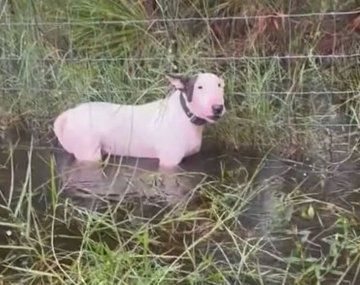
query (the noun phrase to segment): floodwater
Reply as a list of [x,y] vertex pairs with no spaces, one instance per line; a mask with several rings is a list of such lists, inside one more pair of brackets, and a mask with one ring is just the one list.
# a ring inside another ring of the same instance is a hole
[[[17,201],[23,188],[31,182],[31,190],[34,196],[33,206],[40,211],[47,208],[50,181],[53,176],[63,199],[70,199],[74,203],[94,211],[109,203],[130,202],[135,206],[135,215],[152,217],[165,208],[172,208],[181,204],[193,207],[205,207],[206,202],[196,190],[201,185],[210,181],[222,179],[224,173],[233,171],[238,184],[251,182],[254,193],[246,208],[238,218],[244,236],[262,235],[265,245],[258,256],[262,263],[284,267],[286,263],[277,256],[288,256],[298,239],[302,239],[316,257],[328,248],[322,241],[326,228],[334,223],[335,216],[326,211],[320,215],[318,208],[334,207],[357,214],[360,210],[360,163],[356,155],[344,150],[344,143],[325,156],[318,157],[312,156],[303,158],[301,162],[289,159],[283,159],[271,154],[264,156],[251,149],[243,149],[239,151],[224,151],[221,147],[212,146],[205,140],[203,149],[200,153],[185,159],[181,164],[182,172],[165,175],[157,171],[157,161],[152,159],[110,158],[103,168],[95,164],[76,163],[72,156],[57,148],[36,145],[27,138],[16,141],[12,139],[3,140],[0,155],[0,176],[1,204],[9,205],[9,201]],[[286,207],[285,195],[293,191],[300,191],[305,198],[295,207]],[[304,206],[312,203],[315,208],[315,218],[303,219],[300,214],[293,215]],[[281,232],[283,222],[296,225],[296,232]],[[222,259],[224,252],[218,252],[217,258]],[[69,229],[60,228],[59,231],[69,232]],[[70,247],[77,247],[72,240]],[[1,209],[0,215],[6,219],[6,212],[3,216]],[[0,256],[7,253],[2,249]],[[2,234],[6,232],[5,228],[0,230]],[[26,180],[30,173],[31,181]],[[233,259],[240,258],[234,254]],[[58,242],[66,243],[66,239]],[[223,241],[221,234],[218,239]],[[227,258],[232,257],[230,252]],[[283,210],[278,209],[283,205]]]
[[6,189],[21,189],[20,185],[24,182],[29,171],[29,161],[31,161],[32,186],[34,191],[49,183],[51,176],[51,158],[54,165],[55,179],[61,195],[73,199],[78,205],[95,210],[97,206],[101,206],[103,202],[111,201],[115,202],[136,200],[143,205],[174,205],[188,199],[190,195],[195,194],[192,190],[206,181],[219,178],[225,170],[238,169],[244,169],[242,175],[244,179],[252,168],[257,166],[260,158],[239,152],[224,153],[218,148],[211,147],[193,156],[185,158],[179,169],[169,173],[161,173],[158,169],[158,163],[156,159],[120,158],[111,157],[105,160],[102,166],[96,163],[77,162],[72,155],[57,147],[37,146],[28,141],[20,141],[13,145],[3,148],[0,154],[0,162],[4,167],[0,170],[3,195],[6,201],[11,193]]

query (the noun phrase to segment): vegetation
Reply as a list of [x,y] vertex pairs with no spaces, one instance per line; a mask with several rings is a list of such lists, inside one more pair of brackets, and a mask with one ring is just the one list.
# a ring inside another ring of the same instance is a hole
[[[9,0],[0,2],[0,138],[5,142],[3,132],[14,127],[32,132],[32,139],[23,151],[20,144],[4,144],[0,156],[0,238],[1,278],[3,282],[30,284],[337,284],[359,284],[360,249],[358,153],[356,132],[359,125],[360,60],[359,33],[360,27],[359,14],[297,17],[278,17],[279,15],[337,11],[352,11],[359,8],[356,0],[338,1],[224,0],[190,0],[158,1],[98,0],[58,1]],[[166,72],[192,74],[204,70],[220,73],[226,80],[226,98],[229,111],[221,123],[208,129],[206,135],[213,138],[225,151],[236,152],[249,147],[260,157],[251,168],[224,169],[219,177],[213,177],[191,190],[188,200],[175,206],[159,207],[141,213],[138,202],[107,202],[95,210],[81,207],[61,192],[53,156],[41,152],[38,145],[46,144],[51,134],[51,122],[58,113],[82,101],[98,100],[132,104],[147,102],[167,95]],[[256,202],[261,203],[262,212],[255,226],[250,223]],[[40,184],[37,180],[39,176],[46,176]],[[266,18],[249,16],[274,15]],[[222,17],[242,16],[236,19]],[[181,19],[159,21],[155,19]]]

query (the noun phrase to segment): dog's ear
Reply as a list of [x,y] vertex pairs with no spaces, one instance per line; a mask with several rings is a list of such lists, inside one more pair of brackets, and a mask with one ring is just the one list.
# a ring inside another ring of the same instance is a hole
[[183,91],[185,91],[187,84],[187,83],[189,79],[187,77],[178,75],[166,75],[166,77],[173,86],[177,89]]

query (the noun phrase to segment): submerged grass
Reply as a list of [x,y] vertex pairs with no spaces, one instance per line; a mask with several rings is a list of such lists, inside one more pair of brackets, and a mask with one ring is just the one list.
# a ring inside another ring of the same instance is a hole
[[[147,23],[144,19],[303,13],[352,10],[358,6],[356,1],[220,1],[63,1],[3,1],[0,5],[0,137],[6,140],[5,132],[14,122],[33,132],[33,140],[24,158],[24,169],[19,169],[14,158],[14,145],[3,150],[8,156],[1,160],[0,253],[1,281],[28,284],[348,284],[358,284],[359,280],[360,237],[357,200],[359,192],[354,167],[350,171],[340,163],[357,154],[357,143],[353,136],[359,124],[359,104],[360,80],[359,57],[345,58],[263,58],[263,56],[309,54],[359,54],[358,15],[291,19],[287,18],[181,22],[171,21]],[[201,71],[220,72],[226,80],[227,116],[218,124],[209,128],[206,135],[211,136],[225,149],[240,149],[249,145],[263,153],[271,152],[284,156],[289,165],[274,168],[268,177],[262,177],[261,171],[271,159],[267,157],[241,180],[236,172],[225,169],[222,176],[191,190],[199,196],[201,202],[162,208],[154,214],[142,215],[137,203],[108,203],[100,210],[82,208],[60,192],[54,160],[48,157],[37,159],[36,138],[47,137],[53,118],[60,112],[80,102],[97,100],[131,104],[148,102],[166,96],[167,90],[164,74],[175,72],[193,74]],[[45,180],[38,185],[39,176],[45,176]],[[39,174],[39,164],[47,170]],[[64,24],[43,24],[57,21]]]

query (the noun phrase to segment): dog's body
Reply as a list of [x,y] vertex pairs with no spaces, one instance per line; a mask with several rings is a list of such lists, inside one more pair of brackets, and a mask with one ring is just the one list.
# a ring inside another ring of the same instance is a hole
[[[223,105],[223,80],[212,74],[201,74],[193,81],[173,77],[169,79],[176,89],[168,98],[141,105],[123,105],[101,102],[93,102],[81,104],[60,114],[54,124],[54,131],[61,144],[66,150],[74,155],[78,161],[100,161],[103,152],[114,155],[153,158],[158,158],[162,167],[172,167],[178,165],[184,157],[195,153],[200,150],[204,125],[206,121],[213,122],[226,111],[222,107],[220,116],[213,116],[213,107]],[[184,108],[190,110],[192,117],[184,111]],[[180,96],[186,95],[186,101]],[[206,83],[210,88],[205,88]],[[197,121],[192,120],[196,117]]]

